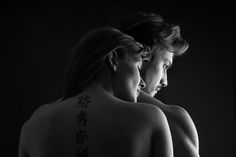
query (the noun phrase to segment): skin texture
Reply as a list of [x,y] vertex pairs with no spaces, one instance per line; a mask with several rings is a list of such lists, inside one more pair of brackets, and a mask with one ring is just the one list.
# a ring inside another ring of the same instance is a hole
[[[168,85],[167,76],[167,70],[171,65],[173,61],[173,53],[169,52],[165,50],[163,50],[158,53],[150,63],[146,63],[144,70],[145,70],[144,75],[144,80],[146,83],[146,88],[140,94],[138,98],[138,102],[143,102],[153,104],[159,107],[163,111],[167,118],[170,128],[173,141],[174,152],[174,156],[185,157],[199,157],[199,144],[197,131],[195,126],[190,116],[186,110],[179,106],[173,105],[166,105],[154,98],[153,98],[158,91],[156,88],[160,89]],[[153,49],[155,52],[155,47]]]
[[[113,93],[115,97],[122,98],[120,99],[132,102],[137,102],[137,97],[141,88],[141,86],[144,87],[145,85],[144,81],[141,79],[139,70],[142,65],[142,58],[141,54],[132,55],[127,53],[124,57],[118,57],[116,53],[114,53],[112,57],[117,61],[111,62],[112,67],[115,73],[113,79],[112,78],[113,88],[115,89]],[[136,50],[139,51],[139,49]]]
[[[91,157],[96,156],[111,157],[109,156],[136,157],[150,157],[154,156],[173,157],[173,151],[170,133],[168,123],[164,114],[159,108],[152,105],[140,103],[132,103],[124,101],[114,97],[99,84],[92,84],[89,88],[79,95],[61,102],[44,106],[36,111],[28,121],[24,124],[21,135],[19,157],[33,156],[38,157],[69,156],[74,157],[77,153],[80,141],[78,137],[78,129],[82,129],[86,132],[83,133],[83,145],[79,148],[89,148],[88,152]],[[87,125],[78,128],[78,117],[81,113],[81,111],[86,111],[87,115],[86,120]],[[84,97],[88,97],[89,103],[82,105],[77,101]],[[88,138],[84,136],[88,134]],[[82,106],[88,106],[83,108]]]
[[[114,53],[109,56],[110,66],[100,76],[99,80],[92,82],[83,92],[76,96],[60,101],[42,106],[34,112],[30,119],[24,124],[21,132],[19,152],[19,157],[65,157],[63,156],[75,157],[80,155],[92,157],[154,157],[158,156],[165,157],[173,157],[173,151],[171,135],[167,120],[163,112],[156,106],[144,103],[134,103],[138,96],[137,91],[141,86],[141,80],[139,75],[140,61],[140,57],[134,56],[127,56],[120,58]],[[123,90],[119,89],[123,86]]]
[[[146,84],[146,88],[143,90],[147,93],[153,97],[161,88],[168,86],[167,73],[168,68],[172,65],[173,59],[173,53],[170,52],[165,50],[161,50],[160,52],[156,54],[156,56],[149,62],[151,63],[147,63],[144,68],[145,72],[144,75],[144,79]],[[154,52],[156,49],[156,47],[154,47],[153,50]]]

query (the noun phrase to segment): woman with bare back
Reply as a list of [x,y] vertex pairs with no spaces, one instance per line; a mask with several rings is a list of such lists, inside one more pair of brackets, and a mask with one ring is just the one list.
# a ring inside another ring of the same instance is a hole
[[99,28],[91,31],[82,38],[75,47],[73,51],[66,75],[65,83],[66,91],[62,100],[43,106],[36,110],[27,122],[23,125],[21,133],[19,148],[19,157],[118,157],[173,157],[172,141],[170,132],[166,117],[160,109],[156,106],[144,103],[137,103],[137,98],[141,89],[145,87],[145,83],[140,76],[140,70],[143,60],[149,58],[149,51],[131,37],[113,28]]

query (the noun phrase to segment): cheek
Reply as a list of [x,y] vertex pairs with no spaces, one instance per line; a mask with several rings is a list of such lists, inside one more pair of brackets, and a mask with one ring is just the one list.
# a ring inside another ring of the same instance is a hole
[[132,66],[130,73],[130,78],[129,76],[130,80],[130,84],[131,83],[133,88],[137,88],[139,86],[140,80],[140,74],[138,68],[137,70],[137,66]]
[[156,85],[158,85],[161,79],[161,78],[163,71],[161,67],[159,66],[153,66],[149,65],[151,66],[147,68],[145,72],[145,81],[147,85],[148,86],[146,87],[151,89],[156,87]]
[[158,79],[160,77],[161,69],[160,67],[152,65],[151,64],[149,68],[148,66],[148,69],[146,71],[146,77],[150,79],[150,80],[154,80],[153,81]]
[[134,83],[133,84],[134,86],[138,86],[140,81],[140,74],[137,68],[135,67],[133,67],[129,74],[130,74],[130,81]]
[[129,84],[134,87],[138,86],[138,85],[140,81],[140,75],[138,70],[136,66],[132,65],[127,65],[129,66],[124,67],[123,71],[123,75],[122,73],[124,80],[126,80],[128,83]]

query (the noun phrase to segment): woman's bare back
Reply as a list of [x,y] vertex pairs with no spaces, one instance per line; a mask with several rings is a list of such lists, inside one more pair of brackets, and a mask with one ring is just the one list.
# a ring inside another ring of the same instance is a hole
[[22,134],[27,136],[25,140],[24,148],[29,155],[38,157],[57,156],[57,157],[64,156],[89,156],[104,157],[108,156],[137,157],[147,157],[151,156],[152,150],[152,135],[154,126],[150,113],[155,112],[156,108],[150,104],[131,103],[123,101],[112,96],[105,92],[95,92],[80,93],[80,95],[52,105],[49,105],[42,110],[37,112],[31,118],[24,126],[24,130]]

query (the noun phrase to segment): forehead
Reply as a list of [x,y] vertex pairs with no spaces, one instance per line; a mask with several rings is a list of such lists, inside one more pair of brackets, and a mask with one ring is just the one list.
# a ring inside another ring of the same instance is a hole
[[155,52],[154,59],[156,61],[168,61],[172,63],[173,61],[173,55],[175,55],[171,52],[165,49],[158,50],[158,49],[154,47],[152,50],[153,51],[160,51],[156,53]]

